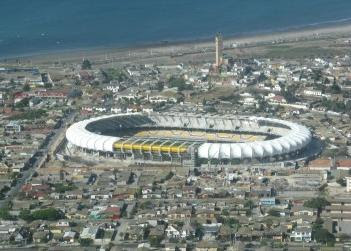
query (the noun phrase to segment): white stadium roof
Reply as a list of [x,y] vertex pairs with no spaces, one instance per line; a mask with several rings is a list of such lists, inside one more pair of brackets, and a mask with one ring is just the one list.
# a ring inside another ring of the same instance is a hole
[[111,116],[106,116],[94,118],[78,122],[69,127],[66,133],[66,139],[72,144],[79,147],[87,149],[92,150],[107,152],[113,152],[113,144],[120,138],[116,137],[106,136],[93,133],[87,130],[86,127],[90,123],[104,119],[115,117],[117,115],[109,115]]
[[198,149],[198,157],[206,159],[246,159],[271,157],[288,154],[304,148],[310,143],[312,136],[309,130],[304,126],[291,122],[275,119],[256,117],[243,117],[239,116],[233,117],[208,117],[193,115],[182,114],[174,115],[164,114],[144,115],[140,113],[134,114],[123,114],[104,116],[81,121],[74,124],[67,130],[66,135],[67,141],[76,146],[86,149],[105,152],[113,152],[113,144],[121,138],[117,137],[103,135],[89,131],[86,127],[93,122],[104,120],[107,123],[115,123],[115,119],[121,118],[122,120],[136,115],[148,117],[155,122],[156,127],[159,126],[165,128],[180,128],[185,127],[195,129],[206,129],[258,133],[267,133],[267,130],[272,130],[272,134],[279,137],[270,140],[238,143],[202,143]]

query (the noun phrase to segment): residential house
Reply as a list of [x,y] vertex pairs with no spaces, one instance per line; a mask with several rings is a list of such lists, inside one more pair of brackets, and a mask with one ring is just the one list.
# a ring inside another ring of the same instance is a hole
[[53,234],[49,231],[38,231],[34,233],[32,237],[33,238],[33,242],[37,244],[40,243],[46,243],[52,238]]
[[202,224],[203,231],[204,235],[203,239],[208,239],[206,240],[214,239],[217,235],[222,225],[221,223],[212,223],[210,224]]
[[294,229],[290,235],[290,237],[291,241],[300,242],[310,242],[312,239],[312,228],[309,226],[297,226],[295,230]]
[[64,232],[63,236],[63,240],[68,243],[74,243],[76,241],[78,233],[77,235],[77,232],[73,231],[67,231],[65,232]]
[[175,226],[169,225],[168,226],[165,230],[165,231],[167,238],[173,239],[177,239],[181,237],[181,233],[180,232]]
[[191,224],[189,220],[186,220],[181,230],[181,238],[186,239],[184,238],[190,237],[194,237],[195,235],[195,229]]
[[273,195],[273,189],[271,187],[267,187],[255,186],[256,187],[251,187],[249,193],[251,197],[259,197],[257,198],[266,197],[272,197]]
[[31,233],[28,228],[22,227],[21,228],[15,231],[10,238],[12,238],[14,243],[17,244],[24,245],[29,242],[31,237]]
[[226,225],[222,225],[219,230],[218,235],[218,239],[222,241],[231,241],[233,233],[233,231],[230,227]]
[[331,159],[317,159],[312,161],[308,164],[308,168],[311,170],[316,171],[330,171],[332,169],[333,165],[333,163]]
[[95,193],[90,195],[90,199],[99,200],[105,200],[110,199],[112,198],[112,194],[110,192],[106,191],[103,192],[103,191],[99,192],[95,192]]
[[185,243],[166,243],[165,245],[165,249],[163,250],[168,251],[186,251],[187,249],[187,244]]
[[4,131],[7,133],[12,133],[10,134],[19,133],[22,131],[22,127],[18,121],[10,121],[9,123],[4,126]]
[[336,162],[336,168],[337,170],[341,170],[350,171],[351,169],[351,159],[343,159],[345,160],[340,160]]
[[337,198],[329,199],[330,205],[325,207],[327,208],[322,212],[321,216],[325,223],[326,222],[331,221],[330,227],[326,229],[334,233],[345,234],[351,235],[351,200],[347,195],[345,196],[340,196]]
[[82,199],[82,191],[78,190],[73,190],[75,191],[66,191],[64,195],[65,200],[66,199],[73,200],[78,200]]
[[133,241],[138,241],[143,239],[144,233],[144,229],[142,227],[138,226],[128,226],[128,230],[126,232],[125,239],[127,239]]
[[0,226],[0,242],[4,242],[5,240],[5,242],[9,241],[11,234],[12,234],[16,231],[16,227],[11,224],[13,223],[8,223],[10,224],[4,224]]
[[302,215],[308,216],[312,216],[317,214],[317,210],[312,208],[308,208],[301,205],[295,205],[297,206],[293,206],[291,210],[291,215],[294,216],[304,216]]
[[276,205],[276,201],[275,197],[269,197],[267,198],[261,198],[260,201],[260,205],[263,206],[274,206]]
[[151,229],[149,235],[149,237],[157,238],[161,238],[164,237],[165,232],[164,230],[164,226],[162,225],[157,225],[156,227],[152,228]]
[[43,198],[47,197],[51,190],[49,185],[43,184],[26,184],[22,186],[22,191],[25,195],[26,197],[40,200],[45,199]]
[[201,241],[196,244],[195,251],[215,251],[219,250],[219,246],[217,242],[216,242]]
[[197,219],[198,218],[205,219],[215,219],[216,215],[218,212],[214,211],[216,210],[204,209],[197,209],[195,214],[196,214]]
[[179,208],[179,209],[172,210],[167,213],[167,218],[171,220],[178,220],[191,218],[191,209],[183,209]]
[[99,232],[100,231],[100,227],[96,226],[89,226],[91,227],[87,227],[83,228],[82,232],[80,234],[80,238],[83,239],[90,239],[94,240]]

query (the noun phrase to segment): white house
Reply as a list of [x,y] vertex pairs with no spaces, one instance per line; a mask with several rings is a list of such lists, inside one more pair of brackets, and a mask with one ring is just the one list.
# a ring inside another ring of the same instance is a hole
[[111,85],[112,86],[108,86],[107,85],[106,90],[113,92],[111,93],[115,93],[119,92],[120,87],[119,86],[115,86]]
[[80,238],[83,239],[95,239],[97,234],[99,231],[99,227],[95,226],[90,226],[92,227],[85,227],[82,231],[80,235]]
[[275,86],[274,84],[273,91],[275,91],[280,92],[281,90],[281,89],[280,85],[276,84]]
[[321,90],[307,89],[305,90],[304,91],[304,95],[309,96],[319,97],[323,96],[323,94]]
[[290,238],[292,241],[301,242],[310,242],[312,239],[312,230],[310,226],[299,226],[291,233]]
[[175,239],[180,238],[180,233],[176,228],[171,225],[169,225],[165,231],[168,238],[170,238]]
[[58,227],[69,227],[69,222],[65,220],[61,220],[57,222],[56,225]]

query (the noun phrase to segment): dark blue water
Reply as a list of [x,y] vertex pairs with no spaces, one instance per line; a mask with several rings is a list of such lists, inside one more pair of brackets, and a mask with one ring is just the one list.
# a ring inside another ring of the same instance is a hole
[[175,41],[198,39],[211,37],[217,32],[221,32],[226,36],[260,32],[276,31],[280,30],[348,21],[351,17],[351,0],[0,0],[0,57],[34,54],[52,51],[83,48],[104,47],[112,46],[119,47],[134,46],[151,43],[156,43],[164,40]]

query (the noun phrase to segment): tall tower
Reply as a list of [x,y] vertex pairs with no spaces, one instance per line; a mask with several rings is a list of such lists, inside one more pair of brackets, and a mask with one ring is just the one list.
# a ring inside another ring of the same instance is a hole
[[221,34],[219,33],[218,33],[215,38],[216,55],[216,63],[215,61],[216,67],[218,67],[222,64],[223,60],[223,39]]

